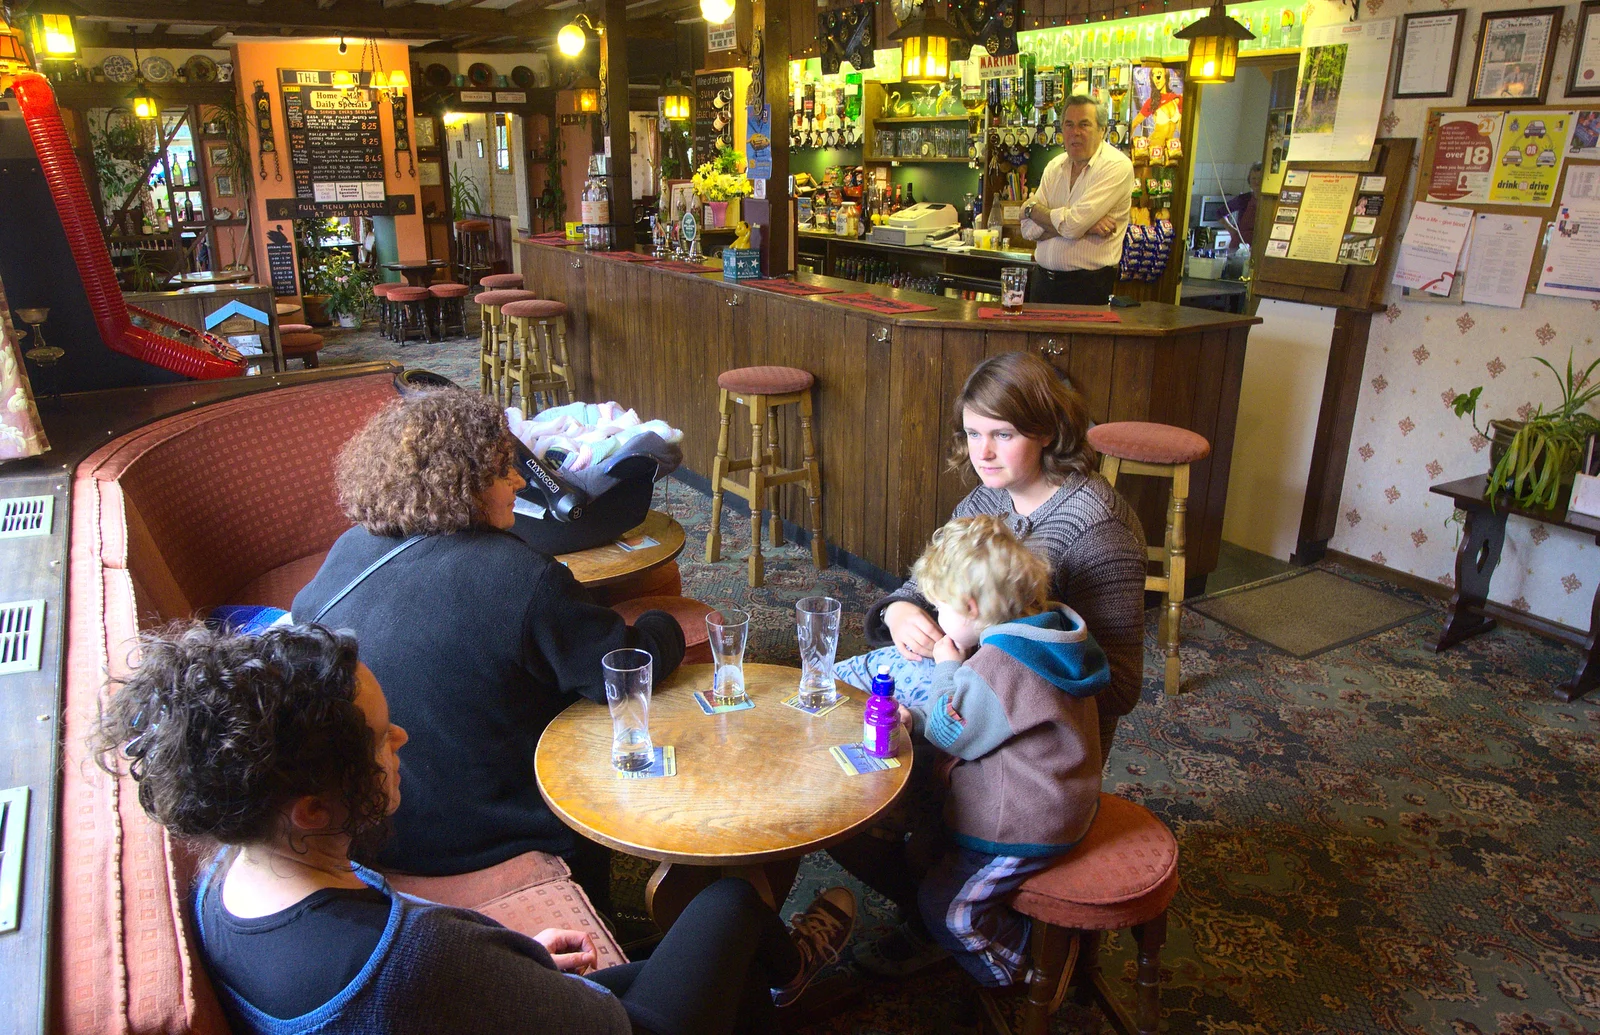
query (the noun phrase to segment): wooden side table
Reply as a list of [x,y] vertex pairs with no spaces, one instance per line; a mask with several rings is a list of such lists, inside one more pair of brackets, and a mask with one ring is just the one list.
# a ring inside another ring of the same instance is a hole
[[612,585],[671,562],[681,553],[685,543],[685,533],[681,525],[667,514],[651,510],[643,523],[624,534],[624,539],[643,535],[655,539],[658,545],[631,551],[624,550],[614,542],[584,550],[557,556],[580,584],[590,588]]
[[[1502,553],[1507,517],[1513,514],[1595,537],[1600,545],[1600,518],[1558,510],[1531,509],[1517,505],[1507,493],[1500,493],[1492,505],[1485,497],[1488,475],[1482,475],[1433,486],[1430,491],[1452,499],[1457,509],[1466,513],[1465,529],[1457,553],[1455,574],[1456,584],[1444,630],[1433,650],[1441,651],[1496,627],[1496,620],[1484,612],[1493,574]],[[1597,585],[1583,659],[1574,678],[1553,691],[1556,698],[1566,703],[1580,698],[1600,684],[1600,642],[1596,641],[1600,623],[1600,585]]]

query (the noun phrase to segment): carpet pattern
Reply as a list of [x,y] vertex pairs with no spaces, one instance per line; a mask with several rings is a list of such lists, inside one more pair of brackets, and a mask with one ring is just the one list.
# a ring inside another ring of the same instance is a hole
[[1188,606],[1225,626],[1255,638],[1303,660],[1368,637],[1428,613],[1429,606],[1343,578],[1329,571],[1310,568],[1189,602]]
[[319,355],[320,363],[325,366],[377,361],[399,361],[410,367],[426,369],[445,376],[464,387],[475,388],[479,383],[478,354],[478,336],[456,337],[433,343],[413,339],[402,347],[378,333],[375,323],[369,320],[363,328],[350,330],[331,328],[318,331],[324,336],[324,346]]

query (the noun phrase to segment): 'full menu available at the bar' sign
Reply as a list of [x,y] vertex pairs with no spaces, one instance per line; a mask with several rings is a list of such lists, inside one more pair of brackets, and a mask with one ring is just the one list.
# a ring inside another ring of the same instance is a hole
[[352,73],[357,83],[352,87],[334,86],[330,70],[280,70],[280,79],[297,216],[381,214],[385,211],[384,159],[379,124],[379,111],[365,73]]

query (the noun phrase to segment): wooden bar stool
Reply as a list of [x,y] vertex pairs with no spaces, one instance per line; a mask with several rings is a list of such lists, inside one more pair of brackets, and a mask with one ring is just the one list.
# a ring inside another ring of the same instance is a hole
[[1211,448],[1208,440],[1193,431],[1159,423],[1129,421],[1100,424],[1090,429],[1087,436],[1090,445],[1102,454],[1100,472],[1114,487],[1120,473],[1168,478],[1172,482],[1163,547],[1148,547],[1148,559],[1162,562],[1162,575],[1147,575],[1146,590],[1165,593],[1166,600],[1160,627],[1160,641],[1166,654],[1164,682],[1167,694],[1178,694],[1180,682],[1180,622],[1186,573],[1186,540],[1185,523],[1191,464],[1207,458]]
[[[1102,792],[1096,818],[1082,841],[1052,866],[1028,879],[1013,897],[1012,907],[1031,921],[1029,988],[1022,1015],[1021,1035],[1046,1035],[1050,1016],[1059,1007],[1069,983],[1075,985],[1080,1005],[1097,1000],[1111,1025],[1123,1034],[1156,1035],[1160,1021],[1160,952],[1165,939],[1168,908],[1179,887],[1178,846],[1168,826],[1142,805]],[[1132,1025],[1098,968],[1098,932],[1132,928],[1138,945],[1137,992]],[[1003,1034],[1011,1031],[986,990],[980,996],[991,1023]],[[1081,950],[1074,932],[1081,932]]]
[[402,345],[406,344],[411,330],[420,330],[425,341],[434,340],[428,316],[428,307],[432,297],[427,288],[393,285],[388,292],[388,301],[392,310],[391,317],[392,337]]
[[313,332],[309,325],[298,324],[280,325],[279,343],[285,362],[291,359],[300,359],[306,369],[316,369],[319,365],[319,352],[323,344],[323,337]]
[[372,292],[378,316],[380,334],[387,335],[391,333],[391,316],[388,295],[390,289],[398,285],[387,283],[379,283],[372,286]]
[[567,365],[564,326],[568,307],[558,301],[534,299],[504,303],[500,311],[508,326],[510,347],[507,358],[510,365],[503,380],[502,403],[509,406],[513,379],[519,388],[522,409],[529,416],[544,408],[573,400]]
[[[720,423],[718,446],[711,479],[713,491],[711,529],[707,538],[706,557],[708,564],[720,560],[720,527],[722,495],[725,488],[745,499],[750,504],[752,541],[750,550],[748,583],[753,589],[764,584],[761,538],[762,511],[767,492],[792,482],[807,482],[814,565],[820,570],[829,566],[821,526],[821,478],[812,429],[814,375],[804,370],[779,366],[756,366],[725,371],[718,376]],[[798,403],[804,454],[801,469],[782,469],[780,464],[774,408]],[[749,407],[752,433],[751,457],[729,458],[730,428],[735,404]],[[782,530],[774,492],[771,509],[770,540],[773,546],[783,545]],[[752,471],[748,487],[728,476],[743,470]]]
[[502,306],[510,302],[538,300],[533,292],[517,290],[495,290],[479,293],[474,299],[480,314],[480,386],[482,393],[500,399],[506,388],[504,382],[512,347],[501,311]]
[[486,290],[519,290],[525,288],[523,275],[519,273],[503,273],[484,276],[479,281],[480,286]]
[[468,334],[465,306],[465,298],[469,292],[469,288],[463,284],[445,282],[430,285],[428,289],[437,313],[439,333],[440,338],[446,338],[451,325],[459,327],[460,335],[464,337]]
[[472,287],[478,284],[478,279],[493,269],[493,247],[490,241],[491,224],[486,220],[476,219],[460,219],[455,224],[457,235],[457,257],[456,264],[460,282]]

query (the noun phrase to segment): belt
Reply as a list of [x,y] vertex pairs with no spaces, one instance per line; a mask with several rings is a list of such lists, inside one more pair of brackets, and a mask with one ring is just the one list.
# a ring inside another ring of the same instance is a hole
[[1103,273],[1107,270],[1118,270],[1118,266],[1107,266],[1091,269],[1057,270],[1050,269],[1041,265],[1035,265],[1038,270],[1050,278],[1060,278],[1072,275],[1079,275]]

